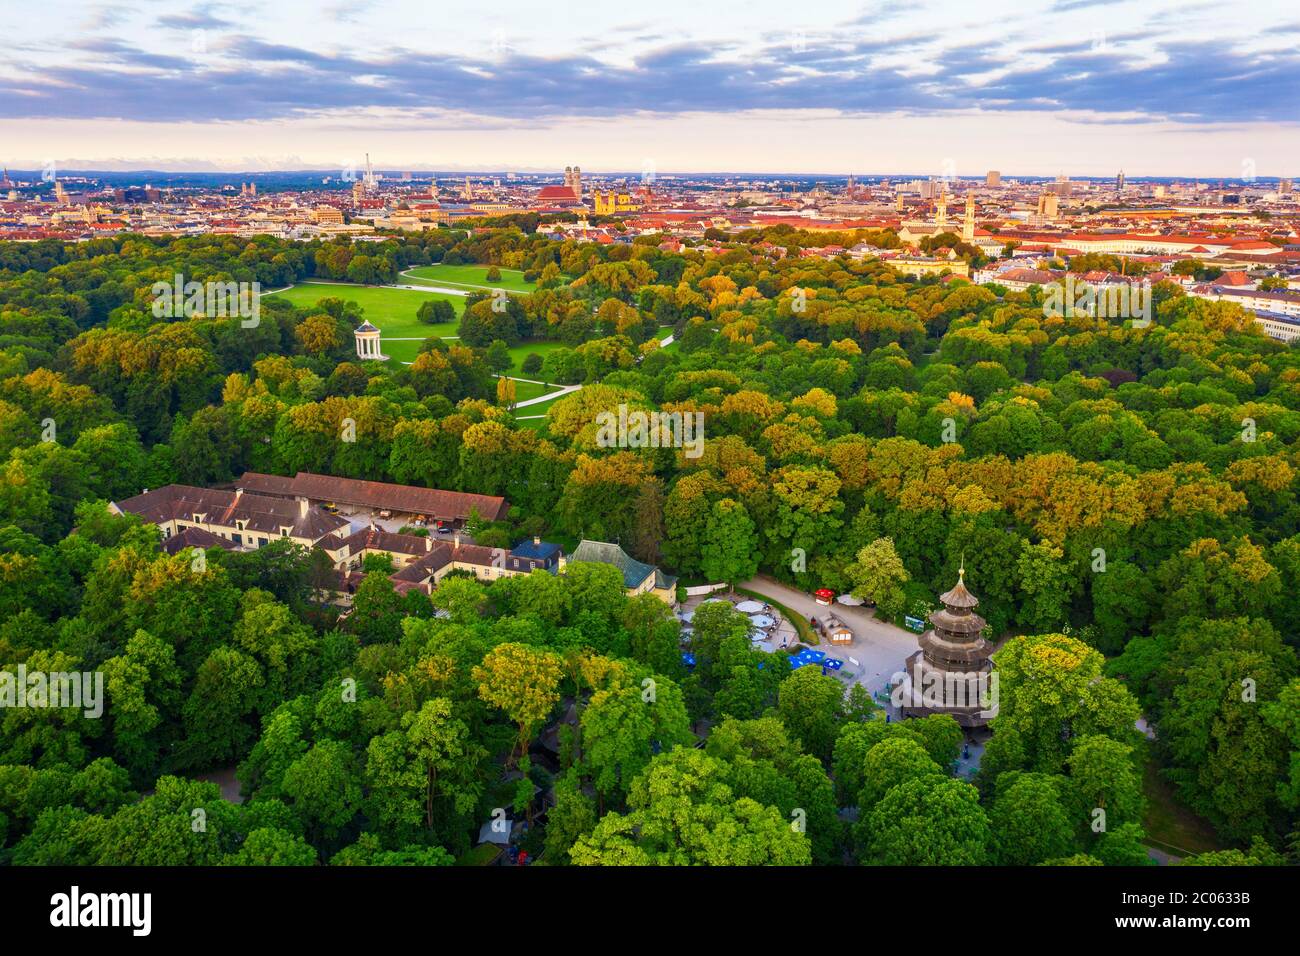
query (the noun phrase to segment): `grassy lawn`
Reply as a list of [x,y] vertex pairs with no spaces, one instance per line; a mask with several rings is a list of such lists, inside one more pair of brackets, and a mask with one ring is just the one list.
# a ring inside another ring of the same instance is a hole
[[[523,381],[516,381],[516,400],[521,401],[535,398],[555,389],[551,388],[546,388],[542,385]],[[528,414],[527,410],[536,406],[527,406],[523,413]]]
[[452,288],[478,291],[500,288],[517,293],[526,293],[535,290],[536,283],[525,282],[522,271],[498,267],[501,275],[500,281],[490,283],[486,277],[489,266],[472,264],[458,265],[437,265],[414,267],[401,277],[398,281],[412,281],[417,284],[423,280],[431,284]]
[[455,335],[458,322],[424,325],[417,321],[416,313],[423,301],[438,300],[451,302],[458,316],[463,308],[464,297],[451,294],[369,286],[305,282],[272,294],[277,297],[286,299],[299,307],[311,307],[322,298],[338,298],[355,303],[361,307],[364,317],[383,332],[383,337],[415,337]]
[[1144,790],[1147,802],[1144,823],[1150,844],[1178,856],[1224,849],[1225,845],[1218,839],[1212,826],[1180,802],[1172,785],[1161,777],[1156,759],[1148,747],[1144,768]]
[[[305,282],[272,294],[301,307],[311,307],[322,298],[339,298],[359,304],[365,318],[382,331],[381,345],[385,354],[400,362],[413,362],[425,337],[455,338],[458,334],[459,321],[429,325],[421,324],[415,317],[420,304],[427,300],[451,301],[459,316],[463,308],[465,297],[444,293],[355,285]],[[512,365],[507,374],[514,376],[523,376],[521,365],[527,354],[536,353],[544,357],[551,351],[562,346],[559,342],[543,341],[523,344],[510,349]],[[486,270],[480,266],[421,267],[425,270],[439,269],[454,270],[461,275],[466,270]],[[521,382],[519,398],[535,397],[541,390],[525,394]],[[510,282],[509,270],[503,270],[503,287]],[[536,378],[539,373],[526,377]]]
[[415,340],[396,340],[381,338],[381,346],[385,355],[402,363],[409,363],[414,361],[423,342]]
[[[524,376],[521,367],[523,361],[527,355],[534,352],[544,357],[552,350],[562,347],[560,343],[552,342],[534,342],[509,349],[512,364],[505,374],[514,377],[521,377],[538,381],[542,380],[541,372]],[[386,334],[382,339],[382,347],[385,354],[400,361],[411,362],[417,355],[422,341],[400,341],[389,338]],[[434,325],[436,326],[420,326],[411,335],[437,336],[442,337],[455,336],[457,330],[455,326]],[[519,382],[519,398],[535,397],[534,394],[542,394],[541,389],[534,393],[525,395],[523,389],[530,386]],[[552,383],[551,391],[558,386]]]
[[562,343],[549,341],[523,343],[508,350],[513,363],[508,373],[513,376],[521,376],[541,380],[541,372],[525,375],[521,368],[522,363],[528,354],[533,353],[541,355],[544,359],[550,352],[563,347]]
[[[545,428],[550,408],[562,397],[569,397],[565,395],[517,409],[515,413],[518,425],[522,427],[537,429]],[[524,383],[519,383],[519,389],[524,388]]]

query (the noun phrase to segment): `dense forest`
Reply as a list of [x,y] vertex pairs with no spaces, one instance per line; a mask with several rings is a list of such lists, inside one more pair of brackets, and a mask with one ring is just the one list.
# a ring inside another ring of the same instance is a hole
[[[107,698],[102,716],[41,707],[0,709],[0,858],[14,864],[446,864],[470,858],[481,826],[500,811],[528,825],[528,855],[544,864],[1144,864],[1146,781],[1155,775],[1213,827],[1222,847],[1190,862],[1277,864],[1300,855],[1300,601],[1291,592],[1300,575],[1300,354],[1260,334],[1248,312],[1157,283],[1152,325],[1044,314],[1043,295],[944,279],[906,280],[881,261],[799,256],[805,246],[897,243],[893,234],[810,235],[782,227],[733,236],[718,250],[661,251],[656,237],[603,245],[546,239],[532,218],[354,244],[209,237],[0,243],[0,670],[103,673]],[[962,566],[1000,649],[1001,707],[974,781],[953,774],[963,735],[949,716],[888,723],[865,692],[750,647],[747,619],[719,605],[697,611],[685,666],[679,621],[658,597],[627,597],[616,569],[587,564],[488,583],[453,575],[431,594],[398,595],[382,570],[368,574],[345,621],[321,600],[319,559],[283,542],[254,552],[162,553],[156,529],[105,504],[172,482],[210,486],[250,470],[291,475],[300,470],[506,496],[509,519],[475,528],[478,542],[506,547],[526,536],[612,541],[690,582],[746,580],[758,570],[802,589],[869,590],[882,617],[925,616]],[[466,298],[456,340],[428,338],[411,366],[357,362],[351,331],[364,317],[342,290],[305,309],[267,297],[255,328],[222,317],[154,318],[150,286],[175,276],[280,287],[311,277],[384,284],[412,265],[486,263],[524,270],[537,289],[497,309],[487,295]],[[549,342],[538,376],[584,387],[554,404],[544,428],[524,428],[497,399],[493,343]],[[705,453],[600,447],[595,415],[616,407],[704,414]],[[201,775],[236,766],[244,802],[230,803]],[[354,420],[356,441],[338,441],[342,420]]]

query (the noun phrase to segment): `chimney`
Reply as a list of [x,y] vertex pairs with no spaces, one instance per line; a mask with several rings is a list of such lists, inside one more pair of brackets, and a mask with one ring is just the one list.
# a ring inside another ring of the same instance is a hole
[[454,548],[459,549],[461,545],[461,539],[459,533],[456,533],[453,538]]
[[541,542],[541,538],[538,534],[533,537],[533,542],[535,546],[540,546]]
[[431,552],[432,548],[433,541],[431,537],[426,537],[426,552]]
[[243,491],[243,487],[237,487],[235,490],[235,502],[239,501],[239,500],[242,495]]
[[307,517],[309,504],[307,498],[302,495],[297,498],[299,506],[299,519],[302,520]]

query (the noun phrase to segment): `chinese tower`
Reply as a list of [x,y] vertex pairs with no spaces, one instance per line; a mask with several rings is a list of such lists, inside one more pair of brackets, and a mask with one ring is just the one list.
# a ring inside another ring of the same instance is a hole
[[934,713],[950,713],[963,728],[985,727],[997,711],[997,685],[991,658],[993,646],[981,636],[986,620],[973,612],[979,601],[964,585],[964,562],[956,586],[939,597],[943,607],[930,615],[931,627],[918,638],[920,649],[908,658],[902,686],[901,709],[903,717],[916,717]]

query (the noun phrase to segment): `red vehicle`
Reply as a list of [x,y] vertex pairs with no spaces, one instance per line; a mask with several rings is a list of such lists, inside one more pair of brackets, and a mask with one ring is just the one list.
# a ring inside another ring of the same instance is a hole
[[820,605],[829,606],[836,594],[830,589],[822,588],[814,592],[815,600]]

